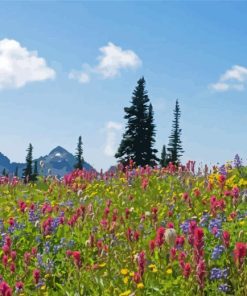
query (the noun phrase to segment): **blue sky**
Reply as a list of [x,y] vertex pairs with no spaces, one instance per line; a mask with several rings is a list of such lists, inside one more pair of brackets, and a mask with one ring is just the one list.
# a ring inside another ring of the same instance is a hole
[[1,140],[0,151],[6,155],[13,161],[24,161],[29,141],[34,145],[34,157],[47,154],[55,146],[60,145],[74,153],[79,134],[84,140],[84,158],[98,169],[102,168],[106,169],[115,162],[112,152],[117,148],[125,125],[123,107],[129,105],[132,92],[140,76],[145,76],[150,99],[154,106],[155,118],[157,129],[156,145],[160,152],[162,145],[167,144],[172,122],[175,100],[179,98],[182,114],[181,122],[183,143],[185,152],[183,160],[193,159],[199,162],[212,164],[231,160],[237,152],[245,161],[247,156],[247,139],[246,135],[247,117],[247,64],[246,55],[247,49],[246,2],[236,2],[110,2],[30,2],[0,3],[0,132]]

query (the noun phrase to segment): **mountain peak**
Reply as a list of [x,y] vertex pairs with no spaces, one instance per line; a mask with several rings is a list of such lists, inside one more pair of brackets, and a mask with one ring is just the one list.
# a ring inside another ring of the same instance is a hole
[[60,154],[69,153],[67,150],[60,146],[58,146],[52,150],[51,151],[49,154],[49,155],[54,154]]

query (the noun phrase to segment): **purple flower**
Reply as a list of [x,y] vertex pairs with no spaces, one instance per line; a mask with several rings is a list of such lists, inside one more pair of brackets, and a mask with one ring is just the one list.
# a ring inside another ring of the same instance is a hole
[[215,237],[218,238],[221,236],[222,228],[222,219],[218,218],[214,218],[216,219],[212,219],[209,223],[209,224],[208,228],[211,233],[215,232],[215,229],[217,229],[216,233],[214,233]]
[[220,290],[218,291],[224,292],[228,292],[230,288],[229,285],[225,284],[221,284],[218,289]]
[[236,168],[240,168],[242,165],[242,161],[239,156],[240,155],[236,154],[234,160],[234,167]]
[[223,245],[219,245],[215,247],[212,253],[211,257],[214,261],[215,260],[219,259],[225,250],[225,247]]
[[186,221],[180,225],[180,227],[184,234],[187,234],[189,232],[190,222],[191,221],[186,220],[188,221]]
[[222,175],[226,176],[227,174],[226,168],[225,165],[223,165],[219,167],[219,173]]
[[210,274],[210,280],[226,279],[228,276],[228,270],[227,268],[223,269],[217,268],[212,268]]

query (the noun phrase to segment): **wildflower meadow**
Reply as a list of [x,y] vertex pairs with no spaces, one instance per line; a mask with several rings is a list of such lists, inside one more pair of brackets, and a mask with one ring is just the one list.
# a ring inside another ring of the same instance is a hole
[[157,295],[246,295],[247,279],[246,257],[247,253],[247,205],[247,191],[246,168],[235,168],[230,165],[210,170],[207,166],[195,173],[195,163],[190,161],[186,166],[177,168],[171,164],[164,168],[131,168],[132,163],[125,169],[119,167],[116,172],[101,174],[77,170],[59,180],[53,177],[40,177],[36,183],[24,184],[17,178],[0,177],[0,196],[1,210],[0,230],[1,234],[0,295],[116,295],[120,296]]

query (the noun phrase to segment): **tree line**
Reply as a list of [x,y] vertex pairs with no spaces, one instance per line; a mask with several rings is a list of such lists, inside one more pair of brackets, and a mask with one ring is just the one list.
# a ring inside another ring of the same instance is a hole
[[[182,131],[180,127],[179,120],[181,116],[180,106],[177,99],[176,102],[174,112],[174,118],[172,124],[172,128],[167,147],[163,145],[160,159],[157,155],[158,151],[155,147],[156,126],[154,122],[154,114],[153,107],[150,101],[146,87],[144,76],[138,80],[136,87],[133,92],[130,106],[123,109],[125,113],[124,117],[127,121],[121,142],[115,156],[118,162],[124,165],[128,165],[130,161],[136,166],[144,166],[148,165],[153,167],[158,164],[163,167],[165,167],[171,162],[176,165],[180,164],[180,159],[184,151],[182,147],[181,134]],[[38,166],[37,161],[33,161],[33,145],[30,143],[27,150],[26,165],[23,171],[23,178],[25,182],[36,181],[38,174]],[[84,162],[82,137],[79,135],[75,156],[76,162],[73,168],[82,170]],[[6,176],[8,174],[4,168],[2,174]],[[15,172],[15,176],[18,176],[18,166]]]
[[145,79],[143,77],[137,81],[137,85],[133,92],[131,103],[131,107],[124,107],[125,114],[124,118],[127,122],[121,142],[117,152],[115,155],[118,161],[126,165],[132,160],[136,166],[143,166],[147,165],[154,166],[159,163],[162,167],[168,166],[169,161],[177,165],[180,163],[180,158],[184,152],[182,147],[181,134],[182,131],[179,124],[179,120],[181,116],[180,106],[177,99],[176,102],[174,112],[174,119],[172,123],[172,130],[169,138],[168,147],[166,150],[166,145],[163,145],[161,156],[159,159],[157,156],[157,149],[153,148],[155,144],[156,128],[154,121],[154,111],[147,92]]

